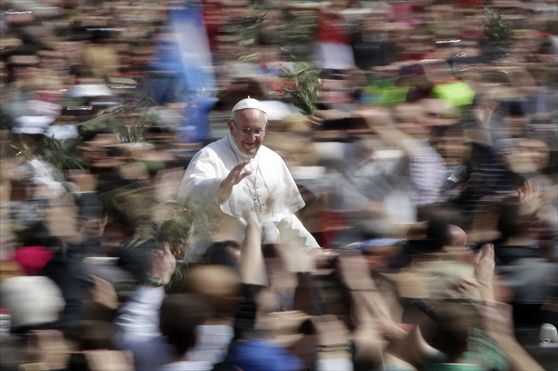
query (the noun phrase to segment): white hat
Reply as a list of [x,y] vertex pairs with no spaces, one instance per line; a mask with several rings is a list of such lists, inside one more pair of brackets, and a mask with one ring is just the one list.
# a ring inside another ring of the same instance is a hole
[[79,134],[76,125],[70,124],[64,125],[52,125],[47,128],[45,135],[48,137],[58,140],[62,140],[78,138]]
[[109,87],[104,84],[79,84],[71,87],[68,93],[69,97],[76,97],[85,98],[105,96],[112,96],[112,92]]
[[232,112],[233,112],[245,109],[256,109],[262,112],[267,115],[267,113],[262,103],[259,101],[248,96],[248,98],[246,98],[236,103],[232,110]]
[[12,133],[23,134],[44,134],[49,126],[55,119],[49,116],[21,116],[15,119],[16,126],[12,128]]
[[2,306],[7,307],[11,315],[11,327],[26,326],[50,323],[58,320],[60,311],[64,308],[65,302],[61,290],[52,280],[45,276],[19,276],[5,279],[0,286],[0,290],[2,299]]

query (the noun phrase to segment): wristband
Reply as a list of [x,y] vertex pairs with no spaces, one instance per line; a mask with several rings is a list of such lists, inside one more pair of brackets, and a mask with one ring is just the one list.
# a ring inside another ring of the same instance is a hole
[[162,282],[160,278],[153,277],[147,276],[144,281],[144,285],[152,287],[159,287],[163,286]]

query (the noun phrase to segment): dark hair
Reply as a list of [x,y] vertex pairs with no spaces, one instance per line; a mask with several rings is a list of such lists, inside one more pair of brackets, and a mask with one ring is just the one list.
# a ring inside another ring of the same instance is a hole
[[279,254],[277,250],[277,246],[275,244],[271,243],[266,243],[262,245],[262,250],[264,258],[275,258],[279,257]]
[[451,239],[448,221],[438,215],[429,219],[427,223],[426,239],[429,243],[432,250],[437,251],[441,250],[444,246],[450,243]]
[[203,255],[201,260],[202,264],[218,265],[222,265],[228,267],[237,268],[238,264],[231,254],[228,248],[240,250],[240,245],[236,241],[228,240],[226,241],[216,242],[209,246],[205,253]]
[[498,219],[498,230],[501,234],[501,239],[506,239],[512,236],[520,234],[525,231],[528,224],[528,220],[530,216],[522,216],[520,213],[520,207],[518,197],[511,197],[506,199],[502,203]]
[[200,296],[212,310],[210,314],[211,318],[229,318],[237,312],[241,292],[240,277],[238,271],[233,268],[215,264],[196,264],[184,267],[182,274],[181,281],[176,290],[182,293],[188,293]]
[[113,342],[113,339],[115,335],[115,329],[112,323],[104,321],[92,320],[78,320],[70,323],[65,332],[65,337],[77,344],[80,350],[91,350],[104,349],[115,350],[117,349]]
[[450,224],[460,225],[459,215],[451,208],[444,205],[434,205],[432,206],[423,207],[419,209],[419,220],[426,220],[426,234],[424,242],[424,248],[418,251],[427,253],[430,252],[437,252],[445,246],[451,244]]
[[5,371],[17,371],[21,370],[20,365],[26,363],[31,362],[35,359],[26,345],[25,337],[13,336],[2,336],[0,339],[0,370]]
[[194,346],[196,342],[196,327],[204,322],[210,315],[210,308],[199,296],[191,294],[172,294],[165,297],[160,308],[159,326],[161,332],[175,348],[177,357],[179,357],[185,354],[187,350]]
[[467,349],[470,328],[481,328],[480,316],[472,304],[457,302],[448,302],[439,303],[434,310],[437,326],[432,341],[434,347],[442,352],[449,358],[448,361],[453,362],[461,356]]
[[118,257],[117,264],[118,267],[130,273],[136,281],[140,283],[144,281],[149,271],[153,252],[162,247],[155,239],[148,239],[132,238],[123,242],[115,255]]

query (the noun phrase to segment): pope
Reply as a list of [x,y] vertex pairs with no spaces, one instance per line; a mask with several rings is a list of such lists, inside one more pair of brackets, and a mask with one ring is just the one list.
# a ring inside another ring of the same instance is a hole
[[249,212],[258,219],[262,227],[263,243],[288,243],[307,248],[320,248],[314,238],[294,214],[304,206],[304,202],[292,177],[283,159],[275,152],[263,145],[268,123],[264,106],[257,100],[249,97],[240,101],[233,107],[231,116],[227,123],[229,131],[226,136],[202,148],[191,160],[185,172],[178,194],[178,201],[188,205],[203,214],[207,223],[196,224],[193,228],[192,242],[186,253],[185,261],[195,263],[213,242],[231,240],[239,242],[243,241],[246,222],[244,218]]

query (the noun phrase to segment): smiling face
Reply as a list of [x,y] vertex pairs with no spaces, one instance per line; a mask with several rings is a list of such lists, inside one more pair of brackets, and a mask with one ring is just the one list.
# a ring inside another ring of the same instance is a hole
[[244,155],[255,156],[265,137],[266,121],[265,114],[260,110],[250,108],[233,112],[232,118],[227,123],[228,127],[237,147]]

